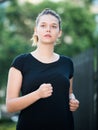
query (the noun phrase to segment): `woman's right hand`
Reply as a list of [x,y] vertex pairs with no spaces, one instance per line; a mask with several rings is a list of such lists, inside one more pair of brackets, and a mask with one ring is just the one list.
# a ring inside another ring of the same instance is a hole
[[37,90],[37,92],[40,98],[46,98],[52,95],[53,89],[52,85],[49,83],[44,83],[41,85],[40,86]]

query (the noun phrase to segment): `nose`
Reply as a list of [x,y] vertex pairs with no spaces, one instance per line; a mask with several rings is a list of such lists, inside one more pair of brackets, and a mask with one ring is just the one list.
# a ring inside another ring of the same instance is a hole
[[48,25],[46,29],[47,32],[50,32],[51,31],[51,27]]

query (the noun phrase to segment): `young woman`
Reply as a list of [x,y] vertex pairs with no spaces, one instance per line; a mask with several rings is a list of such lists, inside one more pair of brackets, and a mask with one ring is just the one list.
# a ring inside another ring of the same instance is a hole
[[[59,15],[54,11],[50,9],[45,9],[40,13],[36,19],[36,25],[34,31],[34,36],[33,36],[37,43],[37,49],[32,52],[20,55],[15,58],[12,63],[9,71],[7,89],[6,101],[7,111],[10,112],[15,112],[20,111],[20,113],[17,125],[17,130],[74,130],[74,123],[72,113],[74,111],[79,107],[79,102],[75,97],[73,93],[72,87],[73,75],[73,63],[71,59],[69,57],[60,55],[55,53],[54,50],[54,46],[56,42],[56,40],[60,37],[62,33],[61,28],[61,20]],[[20,93],[21,91],[21,95],[20,97]]]

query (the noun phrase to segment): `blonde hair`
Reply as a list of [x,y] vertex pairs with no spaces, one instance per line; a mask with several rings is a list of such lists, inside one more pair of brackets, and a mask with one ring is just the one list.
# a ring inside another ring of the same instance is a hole
[[38,41],[38,36],[34,33],[32,38],[30,39],[33,40],[32,46],[36,46]]
[[[41,16],[50,14],[51,15],[57,18],[59,23],[59,28],[61,31],[61,18],[60,17],[55,11],[48,8],[45,9],[40,13],[36,19],[36,27],[38,24]],[[34,41],[33,42],[32,46],[36,46],[38,41],[38,37],[36,33],[34,31],[33,37],[30,39]]]

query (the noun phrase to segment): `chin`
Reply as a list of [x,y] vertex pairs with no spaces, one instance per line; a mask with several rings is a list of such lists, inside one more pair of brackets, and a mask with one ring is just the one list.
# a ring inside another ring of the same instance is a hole
[[47,44],[54,44],[56,42],[54,41],[44,40],[46,41],[42,41],[42,43]]
[[43,42],[43,44],[50,45],[54,45],[54,42]]

